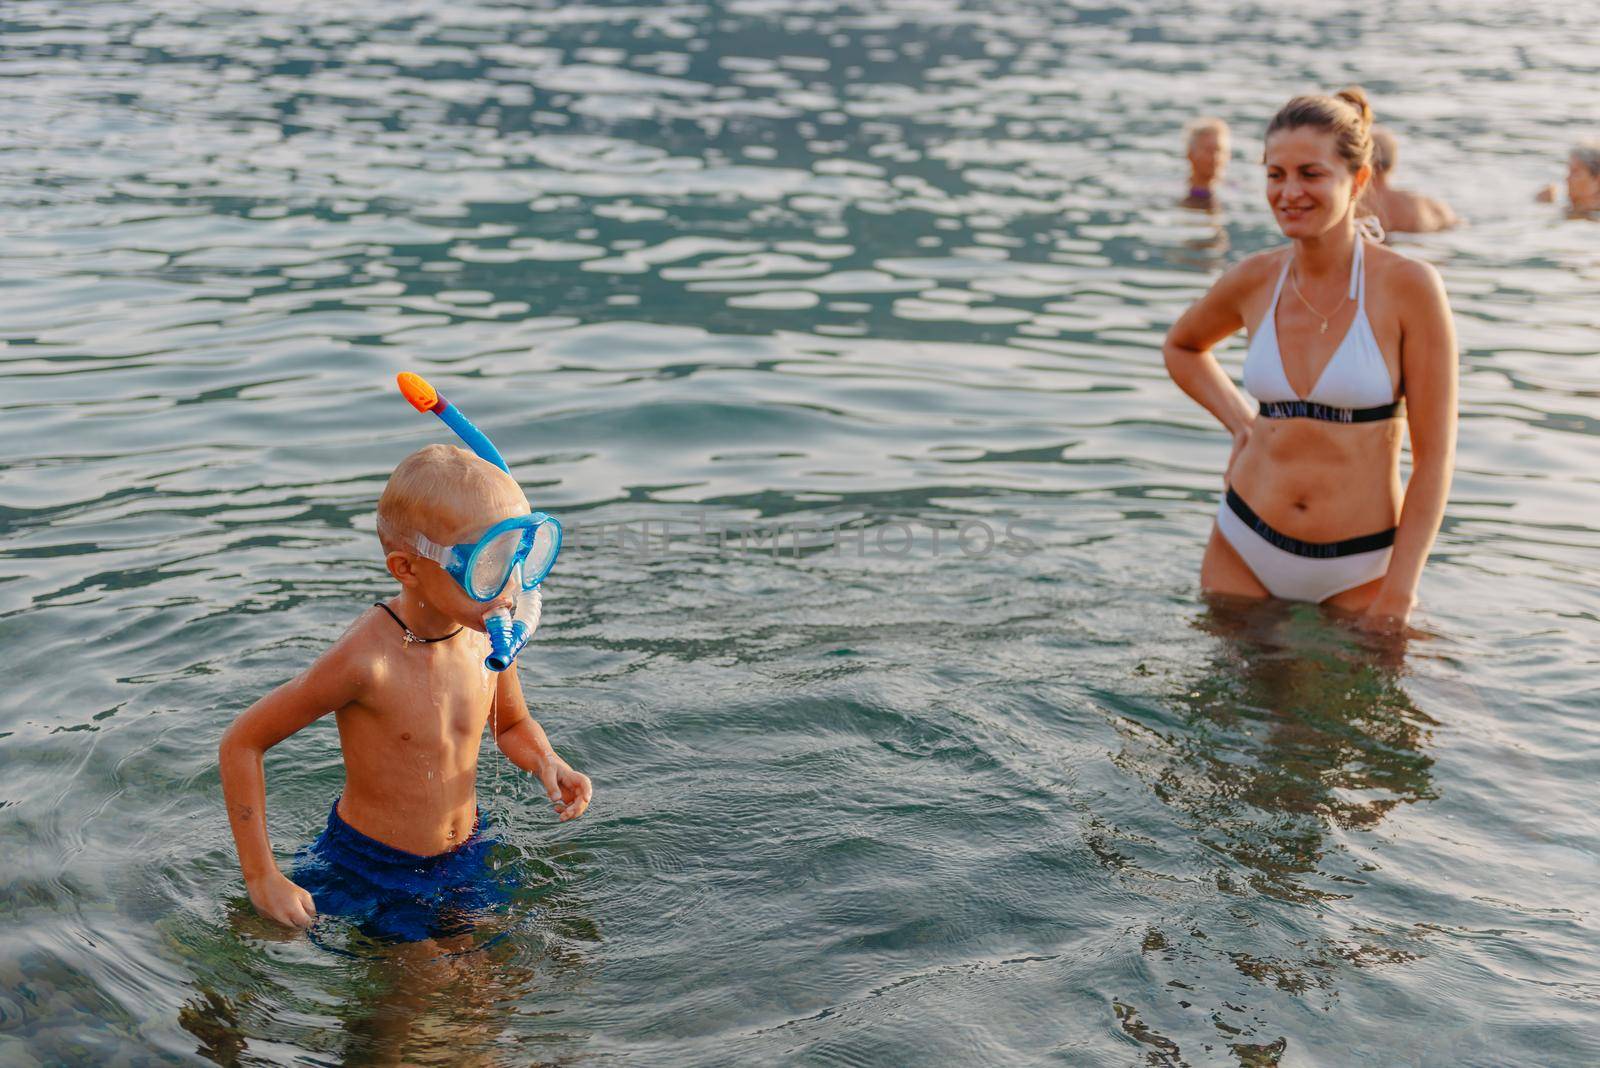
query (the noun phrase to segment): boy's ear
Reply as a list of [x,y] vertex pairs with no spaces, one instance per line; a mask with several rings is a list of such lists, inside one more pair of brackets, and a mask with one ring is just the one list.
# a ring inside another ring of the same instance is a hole
[[404,587],[415,588],[421,580],[416,567],[416,558],[411,554],[398,550],[387,552],[385,559],[386,568],[394,579]]

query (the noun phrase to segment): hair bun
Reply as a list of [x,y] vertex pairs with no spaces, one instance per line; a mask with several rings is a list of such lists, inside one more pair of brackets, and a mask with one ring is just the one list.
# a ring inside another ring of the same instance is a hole
[[1374,120],[1374,113],[1364,90],[1358,86],[1349,86],[1333,94],[1336,98],[1344,101],[1353,107],[1358,114],[1363,131],[1369,131]]

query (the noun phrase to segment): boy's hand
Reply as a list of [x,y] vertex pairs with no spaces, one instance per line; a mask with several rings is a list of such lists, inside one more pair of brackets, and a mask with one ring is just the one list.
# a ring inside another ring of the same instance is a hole
[[540,773],[540,779],[562,822],[579,817],[588,808],[592,795],[592,786],[588,777],[576,771],[559,758],[554,758],[546,762]]
[[277,870],[256,880],[247,880],[246,887],[250,898],[257,911],[266,918],[290,927],[309,928],[316,918],[316,912],[312,896]]

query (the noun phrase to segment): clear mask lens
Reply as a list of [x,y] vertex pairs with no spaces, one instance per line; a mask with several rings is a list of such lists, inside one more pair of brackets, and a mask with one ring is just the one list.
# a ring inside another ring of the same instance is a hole
[[517,559],[517,554],[526,532],[521,529],[513,529],[502,532],[478,551],[468,577],[469,590],[474,597],[481,599],[493,598],[503,588]]
[[534,530],[532,545],[523,563],[522,569],[523,589],[529,589],[545,576],[559,548],[556,524],[547,520]]

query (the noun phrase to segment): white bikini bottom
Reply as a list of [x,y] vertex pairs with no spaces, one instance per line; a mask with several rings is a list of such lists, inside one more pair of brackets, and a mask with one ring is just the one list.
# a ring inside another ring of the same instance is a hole
[[1273,597],[1316,604],[1387,574],[1395,530],[1329,543],[1306,542],[1284,535],[1263,522],[1230,487],[1218,509],[1217,522],[1219,532]]

